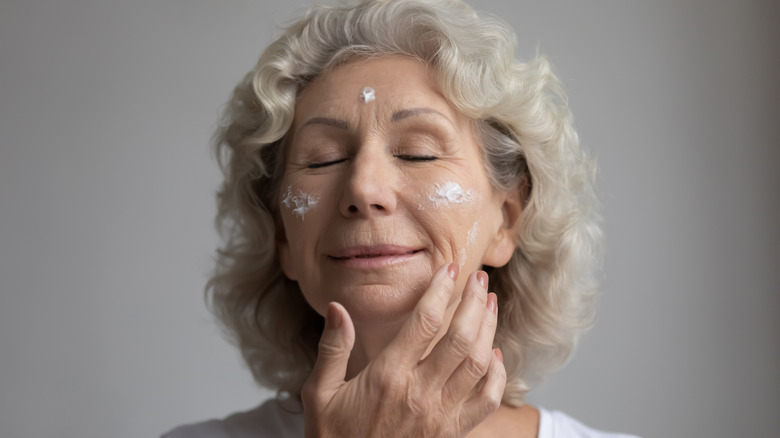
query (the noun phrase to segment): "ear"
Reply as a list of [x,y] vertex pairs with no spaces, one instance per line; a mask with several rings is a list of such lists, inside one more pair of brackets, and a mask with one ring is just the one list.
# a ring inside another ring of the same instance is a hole
[[297,281],[297,274],[294,268],[296,266],[292,260],[290,247],[287,238],[283,222],[281,218],[278,214],[274,214],[275,218],[274,222],[275,226],[275,245],[277,254],[282,270],[287,278],[294,281]]
[[504,198],[501,207],[502,218],[501,222],[497,227],[491,242],[489,244],[483,257],[482,264],[491,267],[500,267],[506,265],[509,261],[514,253],[516,246],[515,235],[516,237],[516,230],[523,212],[523,204],[524,194],[519,190],[513,190],[512,192],[504,194]]

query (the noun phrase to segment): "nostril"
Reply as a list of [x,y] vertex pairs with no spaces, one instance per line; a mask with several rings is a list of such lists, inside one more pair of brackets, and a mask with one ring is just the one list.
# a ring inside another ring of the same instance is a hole
[[358,210],[356,206],[354,205],[350,205],[348,208],[349,212],[354,213],[356,213]]
[[374,206],[376,209],[381,211],[385,209],[382,205],[376,204]]

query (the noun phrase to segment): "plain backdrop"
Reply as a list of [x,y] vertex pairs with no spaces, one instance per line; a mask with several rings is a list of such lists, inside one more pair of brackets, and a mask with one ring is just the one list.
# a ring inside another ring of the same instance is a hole
[[[218,241],[212,226],[219,173],[209,151],[209,138],[221,108],[232,88],[285,23],[305,10],[304,4],[242,0],[31,0],[0,0],[0,434],[3,438],[82,437],[154,437],[178,424],[217,417],[255,406],[270,393],[256,388],[233,347],[226,343],[204,306],[203,292]],[[520,59],[532,56],[537,48],[551,59],[566,86],[583,145],[597,157],[608,239],[599,317],[569,365],[531,394],[532,403],[564,411],[593,426],[654,437],[695,437],[776,436],[780,426],[780,137],[778,129],[780,96],[780,9],[776,1],[538,1],[480,0],[472,5],[505,18],[518,32]]]

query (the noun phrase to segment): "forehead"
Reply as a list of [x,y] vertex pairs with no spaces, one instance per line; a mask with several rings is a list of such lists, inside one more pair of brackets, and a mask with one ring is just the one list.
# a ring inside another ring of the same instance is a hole
[[[350,118],[358,118],[365,114],[375,114],[381,112],[389,112],[418,107],[429,107],[451,117],[453,121],[460,116],[448,103],[439,90],[434,74],[422,63],[412,58],[400,56],[387,56],[378,58],[356,60],[340,66],[314,80],[302,91],[295,109],[295,126],[312,116],[338,116]],[[361,97],[361,92],[366,87],[374,88],[375,100],[365,103]]]

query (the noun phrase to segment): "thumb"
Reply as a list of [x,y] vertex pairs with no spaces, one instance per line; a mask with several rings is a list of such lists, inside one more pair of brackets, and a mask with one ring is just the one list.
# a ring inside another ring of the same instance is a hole
[[354,326],[348,313],[343,306],[334,302],[328,304],[325,326],[319,343],[317,360],[307,383],[317,398],[324,396],[328,399],[344,384],[346,375],[348,362],[355,340]]

